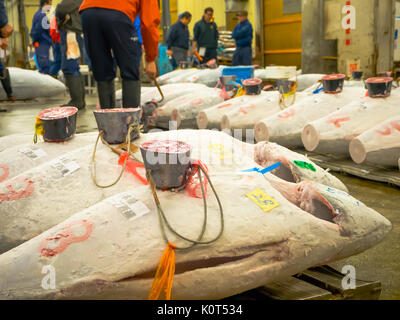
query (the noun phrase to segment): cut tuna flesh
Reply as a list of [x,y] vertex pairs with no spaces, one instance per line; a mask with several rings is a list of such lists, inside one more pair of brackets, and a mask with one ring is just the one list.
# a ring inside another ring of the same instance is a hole
[[338,94],[331,94],[323,93],[313,94],[299,101],[299,100],[293,105],[281,111],[264,118],[256,124],[254,128],[256,141],[269,141],[276,142],[282,145],[294,147],[302,146],[301,136],[303,128],[312,120],[316,120],[338,110],[356,99],[360,100],[365,94],[365,89],[354,87],[349,88],[345,87],[342,93]]
[[392,90],[392,95],[386,98],[378,98],[374,99],[367,97],[362,98],[347,105],[339,110],[306,125],[302,133],[302,142],[307,150],[325,153],[340,154],[348,155],[350,141],[365,131],[382,122],[394,116],[398,115],[400,100],[400,89]]
[[306,157],[298,153],[292,151],[275,143],[265,142],[261,142],[255,145],[254,156],[254,161],[263,167],[268,167],[280,161],[280,166],[271,172],[271,173],[284,180],[289,182],[298,183],[304,181],[317,181],[322,184],[347,192],[347,187],[337,178],[317,165]]
[[354,139],[350,142],[349,151],[353,161],[359,164],[365,162],[391,167],[397,167],[400,154],[400,117],[398,115],[389,119],[366,131]]

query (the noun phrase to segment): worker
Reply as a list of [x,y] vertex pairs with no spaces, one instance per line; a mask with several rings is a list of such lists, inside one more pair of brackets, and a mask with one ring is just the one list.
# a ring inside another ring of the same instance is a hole
[[138,33],[133,23],[139,14],[141,22],[141,33],[145,50],[145,57],[146,63],[145,72],[151,79],[156,76],[156,66],[155,61],[158,51],[160,14],[157,0],[115,0],[111,1],[101,0],[84,0],[80,9],[86,48],[92,63],[93,74],[97,84],[100,105],[102,109],[115,107],[115,96],[114,79],[116,75],[113,65],[113,54],[120,69],[122,81],[122,108],[134,108],[140,106],[141,85],[139,71],[142,53],[142,48],[139,42]]
[[248,15],[247,11],[242,11],[238,13],[238,17],[239,23],[236,25],[232,34],[232,38],[235,39],[236,47],[232,62],[232,66],[245,65],[251,65],[252,61],[252,49],[253,29],[251,23],[247,20]]
[[[0,0],[0,46],[2,50],[6,50],[8,46],[8,37],[10,37],[13,32],[13,27],[8,23],[8,19],[6,11],[4,4],[4,0]],[[0,60],[0,79],[3,87],[7,95],[8,100],[13,102],[17,98],[13,95],[9,70],[5,67]],[[0,111],[7,111],[4,109],[0,109]]]
[[57,27],[56,17],[54,15],[50,23],[50,35],[52,39],[53,44],[52,49],[53,47],[53,60],[50,64],[50,69],[49,73],[52,77],[57,78],[58,73],[61,69],[61,59],[60,38],[60,34]]
[[69,91],[70,101],[62,106],[73,106],[79,109],[84,109],[86,105],[85,102],[85,81],[80,72],[80,62],[83,51],[84,41],[82,35],[82,29],[81,18],[79,13],[79,9],[82,3],[82,0],[63,0],[56,6],[56,15],[58,28],[60,32],[61,62],[61,68],[64,75],[66,85]]
[[50,63],[49,59],[50,49],[52,46],[52,41],[49,30],[49,23],[48,18],[46,14],[47,9],[50,9],[51,3],[52,5],[52,0],[40,0],[40,7],[33,17],[32,25],[32,29],[30,35],[35,51],[38,67],[40,73],[46,74],[50,74]]
[[219,35],[216,23],[215,24],[213,16],[214,10],[210,6],[204,10],[204,14],[202,19],[195,24],[194,29],[194,33],[193,50],[198,52],[200,56],[204,59],[203,62],[207,62],[212,59],[217,59],[217,55],[218,41]]
[[181,61],[187,61],[189,45],[189,31],[188,26],[191,21],[192,16],[191,13],[186,11],[181,14],[178,21],[174,24],[173,24],[169,30],[169,34],[166,42],[167,46],[167,55],[172,57],[172,63],[173,69],[177,69]]

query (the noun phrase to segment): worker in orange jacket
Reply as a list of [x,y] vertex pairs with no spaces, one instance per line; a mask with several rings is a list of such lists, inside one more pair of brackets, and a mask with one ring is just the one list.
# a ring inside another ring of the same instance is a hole
[[102,109],[115,107],[115,90],[113,81],[116,75],[113,60],[115,56],[122,78],[122,103],[124,108],[134,108],[140,106],[140,100],[141,88],[139,71],[142,53],[142,49],[134,23],[135,19],[139,14],[141,21],[141,30],[145,52],[146,67],[145,71],[152,79],[156,74],[155,60],[158,52],[160,14],[157,0],[115,0],[111,1],[103,0],[84,0],[80,8],[81,17],[86,49],[92,63],[93,74],[97,84],[100,105]]

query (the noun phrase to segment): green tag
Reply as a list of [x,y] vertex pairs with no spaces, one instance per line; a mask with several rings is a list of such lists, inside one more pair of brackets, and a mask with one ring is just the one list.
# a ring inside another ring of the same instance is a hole
[[294,164],[301,168],[307,169],[312,171],[315,172],[316,172],[316,168],[310,163],[309,163],[302,161],[294,161]]

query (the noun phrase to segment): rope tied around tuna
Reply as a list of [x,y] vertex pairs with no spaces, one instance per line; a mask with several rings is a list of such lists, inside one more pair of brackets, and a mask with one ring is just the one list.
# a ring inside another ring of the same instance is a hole
[[119,151],[115,148],[109,145],[103,138],[104,130],[99,131],[96,141],[94,149],[91,160],[91,173],[93,181],[97,187],[102,188],[108,188],[113,186],[117,184],[120,180],[125,170],[128,158],[132,155],[131,152],[131,136],[132,130],[140,134],[140,127],[138,123],[133,123],[129,126],[127,135],[125,140],[127,147],[127,151],[128,155],[125,159],[120,173],[116,180],[112,183],[107,185],[100,185],[98,181],[97,182],[96,165],[95,158],[99,139],[101,138],[102,142],[111,149],[115,153],[119,154]]
[[[158,217],[161,231],[163,238],[167,244],[167,246],[161,259],[155,275],[152,287],[149,296],[148,300],[157,300],[164,288],[165,298],[170,301],[171,297],[172,284],[175,271],[175,250],[186,250],[196,245],[204,245],[214,243],[222,236],[224,229],[224,218],[222,204],[208,174],[200,165],[198,168],[198,174],[201,188],[204,207],[204,215],[202,228],[200,233],[196,240],[190,239],[184,236],[174,229],[166,217],[156,191],[156,185],[151,175],[151,171],[150,169],[146,171],[146,176],[150,184],[150,186],[157,209]],[[208,241],[202,241],[207,225],[207,218],[208,214],[207,209],[207,203],[202,178],[202,174],[203,172],[212,189],[218,203],[220,215],[220,230],[216,237]],[[165,227],[167,227],[169,231],[179,238],[190,243],[190,244],[184,247],[179,247],[170,242],[166,233]]]

